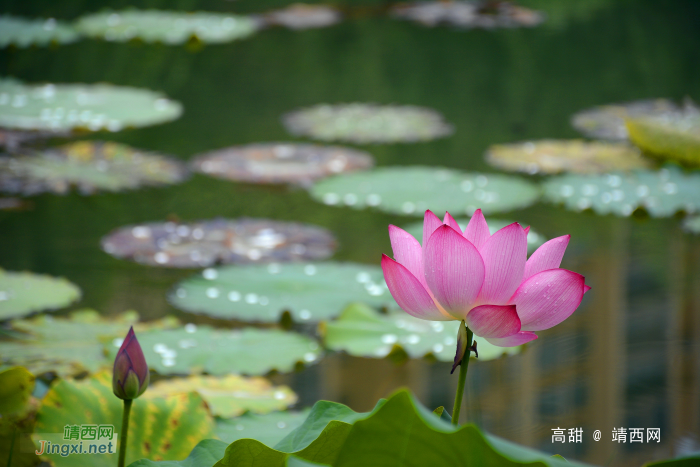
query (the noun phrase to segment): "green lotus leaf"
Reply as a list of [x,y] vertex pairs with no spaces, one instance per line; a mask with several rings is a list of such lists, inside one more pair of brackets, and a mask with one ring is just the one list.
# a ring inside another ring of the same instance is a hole
[[291,454],[307,461],[343,467],[372,465],[378,467],[396,466],[398,458],[402,466],[415,467],[431,465],[468,466],[478,465],[563,467],[584,465],[574,462],[568,463],[551,457],[547,454],[523,447],[482,432],[474,425],[454,426],[442,420],[420,404],[406,391],[398,391],[387,401],[381,401],[371,413],[356,413],[341,404],[325,401],[317,402],[306,421],[273,448],[251,439],[241,439],[229,445],[223,457],[215,466],[220,467],[236,465],[264,465],[268,467],[282,467]]
[[625,119],[649,116],[662,116],[671,114],[678,111],[679,107],[671,101],[664,99],[654,99],[652,100],[643,100],[600,106],[578,112],[572,116],[571,122],[574,128],[586,136],[593,138],[622,141],[628,139],[629,135],[625,123]]
[[[130,417],[127,451],[127,464],[142,458],[164,460],[177,460],[187,456],[199,440],[212,437],[214,432],[214,422],[200,396],[194,393],[172,395],[165,399],[148,399],[142,397],[134,400]],[[49,390],[37,415],[34,438],[36,442],[41,439],[47,439],[45,434],[59,434],[56,442],[67,443],[63,439],[65,425],[114,425],[114,432],[119,436],[115,440],[112,451],[116,453],[116,441],[122,439],[121,426],[123,403],[112,394],[112,378],[110,372],[101,372],[87,380],[79,382],[61,380]],[[70,455],[65,457],[55,454],[46,456],[57,467],[67,466],[74,467],[112,467],[116,461],[116,454]],[[88,449],[91,442],[83,439],[83,449]]]
[[295,183],[306,185],[317,179],[344,172],[352,172],[372,168],[374,161],[370,155],[362,151],[336,146],[326,146],[290,143],[265,143],[231,147],[213,151],[198,156],[191,162],[195,170],[218,178],[253,183]]
[[494,145],[489,148],[486,154],[486,159],[490,164],[503,170],[525,172],[531,174],[553,174],[562,172],[577,173],[603,173],[647,168],[651,166],[650,162],[641,157],[639,149],[623,143],[602,142],[598,141],[588,142],[580,140],[542,140],[521,143]]
[[209,12],[197,12],[191,13],[171,11],[129,9],[122,11],[105,11],[80,17],[76,23],[76,29],[89,37],[100,38],[109,41],[123,42],[138,38],[146,42],[161,42],[165,44],[182,44],[193,38],[205,43],[223,43],[248,37],[258,30],[258,22],[251,17]]
[[[415,318],[400,310],[393,310],[385,315],[380,314],[365,305],[353,304],[345,309],[341,315],[334,321],[322,323],[321,328],[326,348],[338,351],[344,351],[353,356],[377,358],[382,358],[393,352],[402,351],[410,358],[420,358],[432,354],[438,361],[452,362],[454,358],[459,325],[459,321],[428,321]],[[514,355],[521,351],[522,346],[505,348],[492,345],[484,339],[476,337],[478,352],[478,360],[483,361],[495,359],[505,355]]]
[[630,118],[626,122],[630,140],[646,152],[660,159],[673,161],[694,166],[700,166],[700,113],[696,107],[683,112],[679,112],[659,117],[650,117]]
[[658,171],[637,171],[629,173],[614,173],[602,175],[565,175],[551,178],[544,183],[544,198],[550,202],[563,204],[566,208],[577,211],[591,209],[598,214],[614,214],[620,216],[630,216],[637,208],[643,208],[653,217],[670,217],[680,210],[690,213],[700,210],[700,172],[685,173],[676,166],[668,166]]
[[689,455],[680,457],[673,459],[664,460],[645,463],[642,467],[693,467],[697,466],[700,461],[700,453],[696,453]]
[[181,182],[187,177],[187,171],[182,163],[157,154],[140,151],[120,143],[85,141],[69,144],[61,147],[42,150],[34,155],[0,158],[0,191],[30,195],[46,192],[64,194],[75,186],[82,194],[92,194],[98,191],[118,191],[138,188],[142,186],[154,186]]
[[[547,240],[544,236],[531,229],[529,230],[527,237],[527,245],[529,254],[533,252]],[[403,227],[405,230],[412,235],[422,244],[423,222],[416,222]],[[513,223],[513,221],[489,218],[487,221],[490,232],[492,235],[497,231]],[[461,229],[464,231],[470,219],[463,219],[461,218],[456,220]]]
[[79,33],[71,26],[62,22],[57,21],[53,18],[45,19],[29,19],[7,15],[2,15],[0,18],[0,49],[12,45],[22,48],[33,46],[45,46],[53,44],[65,44],[77,41],[80,37]]
[[427,208],[439,214],[448,210],[453,216],[470,215],[479,207],[485,213],[502,212],[526,207],[532,204],[538,199],[540,192],[537,186],[520,178],[506,175],[490,174],[466,173],[450,169],[421,166],[410,167],[382,167],[369,171],[333,177],[319,181],[311,189],[311,195],[317,200],[329,205],[348,206],[357,209],[373,207],[386,212],[397,214],[422,216]]
[[10,272],[0,269],[0,321],[25,315],[34,312],[44,310],[53,310],[65,307],[80,298],[81,293],[79,288],[65,279],[25,272]]
[[156,461],[145,459],[137,460],[127,467],[212,467],[217,461],[223,457],[228,443],[213,439],[206,439],[199,442],[194,448],[186,459],[179,461]]
[[35,130],[48,130],[58,132],[75,129],[118,131],[128,127],[142,127],[166,122],[178,118],[182,112],[181,104],[171,100],[162,94],[150,90],[104,84],[53,84],[33,85],[25,84],[13,79],[0,79],[0,127],[12,129]]
[[12,367],[0,371],[0,416],[3,417],[24,411],[26,408],[34,388],[35,376],[23,367]]
[[169,297],[173,305],[184,310],[221,318],[233,318],[246,321],[269,322],[278,321],[284,311],[288,311],[293,319],[301,321],[318,321],[336,316],[351,302],[362,301],[375,306],[395,304],[388,290],[380,267],[352,263],[316,262],[304,264],[278,264],[242,266],[232,266],[208,269],[176,285]]
[[[131,464],[127,467],[211,467],[224,455],[227,445],[226,443],[218,440],[203,440],[195,447],[187,458],[181,461],[154,461],[146,459],[141,459]],[[313,463],[299,458],[295,456],[289,456],[286,460],[285,467],[308,467],[323,466],[323,464]]]
[[690,216],[683,220],[683,229],[690,233],[696,234],[700,234],[700,215],[693,215],[695,216]]
[[[138,339],[150,368],[161,374],[184,374],[205,372],[212,375],[240,374],[255,375],[262,375],[274,370],[285,372],[292,371],[297,363],[313,363],[321,357],[321,351],[317,342],[312,339],[297,333],[271,329],[246,328],[239,330],[215,329],[211,327],[189,324],[176,329],[155,329],[138,332]],[[114,359],[121,343],[117,340],[107,347],[109,358]]]
[[408,3],[400,3],[391,8],[392,16],[402,19],[413,21],[429,27],[439,26],[443,24],[462,29],[471,29],[478,28],[482,29],[532,27],[539,25],[545,20],[545,14],[521,6],[509,3],[498,4],[490,7],[473,1],[420,1]]
[[194,392],[198,393],[207,404],[212,415],[225,418],[235,417],[249,411],[259,414],[264,414],[278,410],[283,410],[297,402],[297,396],[288,386],[274,386],[266,379],[259,377],[246,377],[235,375],[228,375],[223,377],[205,376],[190,376],[186,378],[176,378],[158,381],[152,384],[142,397],[149,398],[169,397],[173,395]]
[[283,26],[294,30],[298,30],[327,27],[340,22],[342,18],[342,14],[337,10],[331,7],[323,5],[314,5],[299,3],[295,3],[283,9],[276,10],[263,14],[262,19],[266,24],[271,25]]
[[25,366],[35,375],[53,371],[62,376],[76,375],[86,371],[94,372],[103,367],[110,367],[114,362],[105,358],[103,341],[123,338],[131,325],[136,325],[136,332],[153,327],[169,327],[175,324],[167,319],[143,325],[137,325],[138,315],[133,312],[125,313],[110,319],[102,317],[94,310],[81,310],[72,313],[67,317],[53,317],[45,314],[31,319],[10,321],[10,328],[14,338],[0,341],[0,363]]
[[431,109],[412,106],[401,106],[354,103],[352,104],[328,105],[324,104],[291,112],[283,116],[282,121],[288,131],[293,135],[304,136],[323,141],[342,141],[359,144],[376,143],[412,142],[427,141],[451,135],[454,127],[444,121],[442,115]]
[[[171,222],[151,223],[122,227],[105,236],[101,241],[103,250],[115,257],[129,259],[152,266],[193,268],[232,263],[267,263],[325,259],[333,254],[336,244],[335,239],[329,231],[320,227],[306,224],[260,219],[241,218],[236,220],[218,219],[187,223]],[[209,270],[206,274],[216,274]]]
[[229,444],[239,439],[249,438],[257,440],[269,446],[273,446],[279,442],[293,430],[302,424],[307,417],[310,410],[309,409],[299,412],[274,412],[262,415],[252,413],[248,413],[232,419],[217,419],[216,424],[216,437]]

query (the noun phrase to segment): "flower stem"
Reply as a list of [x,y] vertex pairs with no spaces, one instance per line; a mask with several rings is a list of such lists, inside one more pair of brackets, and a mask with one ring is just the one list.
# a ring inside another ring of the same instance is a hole
[[471,351],[473,337],[473,333],[468,327],[466,328],[467,334],[466,352],[460,364],[459,380],[454,403],[452,417],[452,425],[459,425],[459,417],[465,386],[466,378]]
[[121,432],[122,436],[119,445],[120,445],[119,450],[118,467],[124,467],[125,463],[128,435],[129,420],[130,412],[133,401],[133,399],[124,399],[124,404],[122,424]]

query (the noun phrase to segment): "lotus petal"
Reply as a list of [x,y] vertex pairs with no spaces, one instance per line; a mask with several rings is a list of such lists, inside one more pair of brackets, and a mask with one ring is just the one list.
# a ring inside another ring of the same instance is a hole
[[430,295],[417,278],[405,267],[383,254],[381,264],[386,282],[390,292],[400,307],[409,314],[419,319],[432,320],[451,320],[452,318],[445,315],[439,310]]
[[574,312],[581,302],[584,292],[584,276],[564,269],[550,269],[534,275],[523,282],[509,301],[515,304],[522,323],[522,330],[529,331],[536,331],[550,328],[562,322]]
[[471,309],[482,286],[484,275],[484,263],[476,247],[449,226],[444,225],[435,230],[425,246],[423,260],[426,282],[436,300],[451,314],[459,319],[463,319],[467,312]]
[[479,251],[485,264],[485,276],[483,285],[477,303],[501,305],[506,304],[521,283],[527,257],[527,237],[521,226],[517,223],[513,223],[498,231],[490,237]]
[[479,251],[481,248],[491,236],[487,223],[482,213],[481,209],[477,209],[472,216],[464,232],[464,237],[472,243]]
[[461,228],[459,226],[457,222],[449,213],[447,211],[444,217],[443,224],[448,225],[451,227],[460,234],[462,234]]
[[550,269],[558,269],[570,239],[570,235],[566,235],[555,238],[548,241],[539,247],[530,257],[526,262],[523,281],[534,275],[542,271]]
[[485,338],[488,342],[494,345],[502,347],[512,347],[524,344],[538,338],[538,336],[532,332],[524,331],[520,332],[504,338]]
[[422,244],[424,246],[426,245],[428,240],[434,231],[443,224],[437,216],[430,210],[426,210],[424,217],[423,235]]
[[392,248],[395,260],[404,266],[420,281],[423,286],[427,289],[423,267],[422,248],[419,242],[410,234],[404,230],[393,225],[389,225],[389,234]]
[[502,338],[510,336],[519,332],[521,328],[521,323],[517,313],[515,305],[507,305],[503,306],[495,305],[482,305],[472,309],[467,315],[466,320],[467,325],[476,335],[486,338]]

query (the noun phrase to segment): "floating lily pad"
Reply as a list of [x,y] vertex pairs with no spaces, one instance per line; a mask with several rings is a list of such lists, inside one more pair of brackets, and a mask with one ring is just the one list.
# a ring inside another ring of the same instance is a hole
[[[544,236],[531,229],[529,230],[527,237],[527,245],[529,254],[533,252],[547,240]],[[420,242],[422,242],[423,222],[416,222],[403,227],[403,229],[412,235]],[[493,234],[504,227],[513,223],[513,221],[489,218],[487,222],[489,226],[490,233]],[[463,231],[465,229],[470,219],[457,219],[458,224]]]
[[246,412],[262,414],[284,409],[296,403],[298,396],[287,386],[273,386],[267,379],[259,377],[244,377],[236,375],[229,375],[224,377],[202,376],[193,376],[163,380],[153,383],[142,397],[149,398],[169,397],[173,395],[194,392],[198,393],[206,403],[212,415],[225,418],[236,417]]
[[395,304],[384,281],[381,269],[377,266],[348,263],[318,262],[305,264],[282,264],[258,265],[242,267],[232,266],[206,270],[178,284],[171,293],[169,297],[174,306],[184,310],[221,318],[231,318],[248,321],[267,322],[279,321],[284,311],[288,311],[293,319],[303,321],[317,321],[334,317],[349,303],[361,301],[377,306]]
[[377,105],[373,104],[354,103],[337,105],[319,105],[285,114],[282,119],[285,126],[291,134],[305,136],[324,141],[343,141],[360,144],[372,143],[416,142],[426,141],[450,135],[453,131],[453,127],[444,121],[442,115],[431,109],[412,106]]
[[166,122],[178,118],[182,112],[182,105],[167,98],[162,94],[150,90],[104,84],[59,84],[27,85],[13,79],[0,79],[0,127],[11,129],[62,131],[77,129],[118,131],[128,127],[142,127]]
[[[297,363],[313,363],[321,357],[321,351],[317,342],[300,334],[273,329],[246,328],[241,330],[226,330],[189,324],[177,329],[142,331],[138,333],[138,339],[150,368],[162,374],[184,374],[205,372],[212,375],[242,374],[253,375],[262,375],[274,370],[285,372],[291,371]],[[116,341],[108,347],[109,358],[114,359],[121,343]]]
[[392,8],[392,15],[399,18],[414,21],[427,26],[432,27],[443,24],[465,29],[480,28],[485,29],[504,28],[533,27],[542,23],[545,18],[543,13],[525,8],[508,2],[479,2],[457,1],[431,1],[400,4]]
[[437,212],[448,211],[456,216],[463,214],[471,215],[476,209],[481,208],[484,213],[502,212],[526,207],[534,203],[540,196],[540,189],[532,183],[517,177],[495,174],[465,173],[450,169],[420,166],[410,167],[382,167],[366,172],[333,177],[319,181],[311,188],[311,195],[316,199],[328,205],[344,205],[358,209],[373,207],[386,212],[407,215],[422,216],[427,208]]
[[219,418],[216,422],[216,436],[227,443],[231,443],[239,439],[249,438],[257,440],[269,446],[273,446],[279,442],[293,430],[302,424],[311,410],[307,409],[300,412],[274,412],[263,415],[248,413],[233,419],[223,420]]
[[[111,454],[76,455],[63,457],[58,454],[47,456],[56,467],[111,467],[115,464],[118,442],[122,441],[121,425],[123,406],[122,401],[113,396],[111,372],[102,372],[87,380],[79,382],[61,380],[49,390],[37,415],[34,439],[45,439],[60,444],[76,442],[64,439],[64,426],[113,425],[116,436],[112,445]],[[200,396],[193,393],[171,395],[167,398],[153,399],[141,397],[135,400],[131,409],[126,463],[128,464],[144,457],[157,460],[177,460],[186,457],[199,441],[214,436],[214,422]],[[89,445],[98,441],[88,441],[83,435],[82,444],[84,449],[89,449]]]
[[343,147],[287,143],[269,143],[226,148],[198,156],[192,163],[195,170],[218,178],[254,183],[296,183],[307,184],[314,180],[343,172],[350,172],[367,169],[373,167],[373,160],[370,155],[364,152]]
[[266,24],[282,26],[295,30],[315,28],[321,28],[333,25],[341,21],[342,15],[338,10],[324,5],[313,5],[298,3],[290,5],[286,8],[269,12],[263,15],[263,20]]
[[696,215],[694,216],[690,216],[685,219],[682,224],[684,229],[688,232],[695,234],[700,234],[700,215]]
[[[0,363],[27,367],[35,376],[52,371],[61,376],[75,375],[86,371],[94,372],[103,367],[107,367],[114,363],[104,356],[102,339],[118,339],[126,334],[130,326],[137,323],[138,315],[133,312],[123,314],[111,319],[102,317],[94,310],[81,310],[72,313],[67,318],[42,315],[28,320],[14,320],[9,324],[15,338],[0,341]],[[174,325],[173,321],[166,319],[149,324],[137,326],[137,332],[154,327],[169,327]]]
[[[353,304],[345,309],[336,321],[322,323],[321,328],[325,345],[328,349],[346,352],[352,356],[382,358],[393,352],[402,350],[411,358],[420,358],[431,354],[439,361],[452,362],[454,358],[459,325],[459,321],[428,321],[415,318],[400,310],[393,310],[385,315],[381,315],[369,307],[358,304]],[[505,355],[513,355],[521,352],[521,346],[506,348],[495,346],[477,337],[478,360],[483,361],[495,359]]]
[[65,307],[80,298],[81,293],[79,288],[65,279],[25,272],[8,272],[0,269],[0,321],[25,315],[33,312],[45,310],[53,310]]
[[325,259],[335,251],[335,240],[331,233],[319,227],[297,223],[243,218],[236,220],[219,219],[189,223],[153,223],[124,227],[116,230],[102,239],[102,249],[115,257],[128,259],[153,266],[193,268],[210,266],[221,263],[261,263]]
[[553,174],[562,172],[583,173],[602,173],[649,168],[652,164],[641,156],[641,152],[636,148],[623,143],[587,142],[580,140],[543,140],[513,144],[495,145],[490,147],[486,154],[486,159],[490,164],[503,170],[525,172],[531,174]]
[[26,411],[35,383],[35,377],[26,368],[20,367],[12,367],[0,370],[0,416],[3,417],[20,413]]
[[589,208],[599,214],[614,214],[620,216],[629,216],[638,208],[643,208],[653,217],[669,217],[680,211],[691,213],[700,210],[700,173],[696,172],[686,174],[676,166],[669,166],[658,171],[649,171],[641,170],[629,173],[616,173],[601,175],[564,175],[549,179],[544,185],[544,197],[551,202],[564,204],[568,209],[581,211]]
[[161,42],[165,44],[182,44],[194,38],[206,43],[223,43],[247,37],[255,33],[259,26],[257,21],[249,17],[219,13],[205,12],[188,13],[184,12],[152,10],[133,10],[118,11],[108,11],[82,16],[77,21],[76,28],[85,35],[110,41],[123,42],[138,38],[146,42]]
[[38,131],[16,130],[9,130],[0,128],[0,146],[4,146],[6,151],[12,153],[19,152],[22,146],[31,143],[56,137],[65,138],[72,136],[70,131]]
[[6,157],[0,158],[0,190],[16,194],[31,195],[47,192],[65,194],[74,186],[83,194],[93,194],[98,191],[118,191],[138,188],[142,186],[154,186],[182,182],[187,176],[186,168],[180,162],[157,154],[140,151],[122,144],[110,142],[85,141],[70,144],[56,148],[47,149],[30,156]]
[[43,19],[29,19],[7,15],[2,15],[0,18],[0,49],[12,45],[22,48],[28,47],[33,45],[40,46],[45,46],[53,44],[65,44],[74,42],[78,40],[80,36],[78,32],[71,26],[62,22],[57,21],[53,18]]
[[631,141],[648,153],[662,159],[671,160],[690,165],[696,166],[700,165],[700,113],[697,108],[686,108],[683,112],[669,113],[664,116],[631,118],[626,121],[627,127]]
[[571,122],[574,128],[589,137],[610,140],[628,140],[628,133],[625,123],[625,119],[649,116],[663,116],[679,111],[679,107],[671,101],[666,99],[655,99],[651,100],[643,100],[600,106],[578,112],[572,116]]

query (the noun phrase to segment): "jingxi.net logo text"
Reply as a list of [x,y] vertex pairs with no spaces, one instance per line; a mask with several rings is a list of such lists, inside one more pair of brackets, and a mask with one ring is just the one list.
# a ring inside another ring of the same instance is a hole
[[117,449],[117,433],[115,433],[113,425],[102,425],[90,424],[88,425],[65,425],[63,434],[57,433],[51,433],[37,434],[35,437],[36,447],[35,454],[40,456],[47,455],[58,455],[65,457],[72,455],[89,454],[115,454]]

